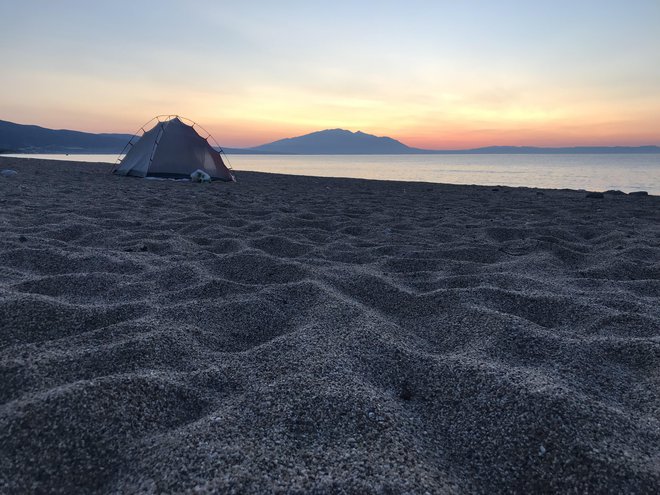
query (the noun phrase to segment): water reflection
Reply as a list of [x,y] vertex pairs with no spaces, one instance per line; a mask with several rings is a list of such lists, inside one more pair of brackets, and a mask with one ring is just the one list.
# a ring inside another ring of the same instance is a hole
[[[619,189],[628,192],[636,190],[646,190],[653,194],[660,194],[660,154],[588,154],[544,155],[491,155],[229,155],[229,161],[234,169],[314,176],[337,177],[467,184],[523,186],[546,188],[563,188],[597,190]],[[115,163],[117,155],[4,155],[50,159]]]

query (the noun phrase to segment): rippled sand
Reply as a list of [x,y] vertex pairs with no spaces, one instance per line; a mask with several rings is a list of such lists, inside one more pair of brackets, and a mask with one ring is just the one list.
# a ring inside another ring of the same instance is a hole
[[108,174],[108,166],[0,158],[0,168],[12,167],[20,174],[0,181],[0,492],[124,493],[145,492],[325,493],[526,492],[654,493],[660,481],[660,198],[622,196],[588,199],[580,192],[316,178],[238,172],[238,184],[196,184],[123,178]]

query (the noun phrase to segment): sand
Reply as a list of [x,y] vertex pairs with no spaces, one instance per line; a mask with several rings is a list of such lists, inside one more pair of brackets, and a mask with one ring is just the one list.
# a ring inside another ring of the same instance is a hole
[[0,179],[0,493],[484,493],[503,492],[656,493],[660,480],[660,198],[623,195],[586,198],[583,192],[317,178],[238,172],[238,184],[199,184],[114,177],[106,165],[0,158],[0,168],[15,168],[19,175]]

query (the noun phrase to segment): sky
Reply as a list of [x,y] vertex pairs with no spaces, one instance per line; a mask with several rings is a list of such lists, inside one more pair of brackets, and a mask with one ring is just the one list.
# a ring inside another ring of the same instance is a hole
[[526,145],[547,146],[660,144],[660,0],[534,0],[510,0],[250,1],[140,1],[0,0],[0,120],[93,132],[134,132],[157,114],[178,114],[199,122],[224,146],[246,147],[329,128],[341,128],[397,138],[410,146],[433,149],[455,149],[494,145]]

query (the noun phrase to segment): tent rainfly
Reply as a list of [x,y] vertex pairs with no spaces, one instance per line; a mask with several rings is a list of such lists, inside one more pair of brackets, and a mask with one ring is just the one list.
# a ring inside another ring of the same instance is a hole
[[158,120],[155,126],[144,133],[140,139],[134,143],[129,143],[130,148],[114,171],[114,174],[143,177],[187,178],[197,170],[202,170],[210,176],[212,180],[235,181],[232,171],[226,166],[220,153],[211,147],[208,141],[197,133],[193,125],[187,125],[177,115],[164,121]]

